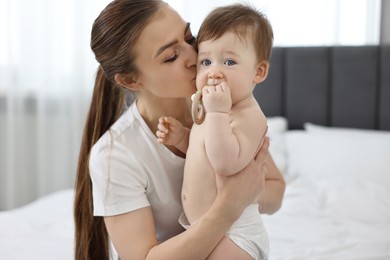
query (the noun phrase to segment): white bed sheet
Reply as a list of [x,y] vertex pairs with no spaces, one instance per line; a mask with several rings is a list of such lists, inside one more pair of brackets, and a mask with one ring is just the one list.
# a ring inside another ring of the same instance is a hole
[[[270,260],[390,260],[390,133],[364,132],[346,132],[342,130],[315,129],[297,132],[289,131],[282,135],[286,124],[276,121],[270,128],[279,129],[278,133],[270,135],[274,143],[278,140],[278,144],[271,152],[286,176],[287,183],[285,195],[281,209],[273,215],[262,215],[270,238]],[[74,228],[72,211],[74,194],[72,190],[64,190],[49,195],[18,209],[0,212],[0,259],[13,260],[25,259],[36,260],[64,260],[73,259]]]
[[33,260],[67,260],[74,259],[74,251],[73,247],[74,229],[72,210],[73,204],[73,191],[69,189],[57,192],[43,197],[25,206],[12,210],[0,212],[0,259],[7,260],[20,260],[24,259]]
[[[262,215],[269,234],[271,247],[270,260],[310,260],[314,259],[367,260],[390,260],[390,194],[390,190],[387,185],[376,182],[368,182],[360,178],[349,179],[347,186],[344,177],[328,179],[311,176],[307,177],[300,176],[288,183],[285,196],[281,210],[272,216]],[[74,229],[72,212],[73,190],[65,190],[51,194],[23,207],[11,211],[0,212],[0,259],[14,260],[23,259],[40,260],[51,259],[66,260],[73,259],[73,239]]]
[[264,216],[265,225],[269,233],[271,249],[270,259],[297,260],[313,259],[368,260],[390,260],[390,191],[389,187],[378,182],[368,182],[363,179],[355,178],[333,178],[329,180],[315,176],[306,177],[301,176],[287,184],[285,197],[281,210],[272,216]]

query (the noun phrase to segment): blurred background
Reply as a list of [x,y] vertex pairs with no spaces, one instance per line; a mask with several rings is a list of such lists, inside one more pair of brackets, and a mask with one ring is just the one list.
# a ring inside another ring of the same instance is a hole
[[[90,100],[97,63],[89,47],[90,32],[93,21],[110,0],[0,0],[0,210],[18,207],[46,194],[59,190],[73,187],[84,120]],[[274,46],[322,46],[345,45],[371,45],[390,44],[390,0],[262,0],[247,1],[265,13],[273,26],[275,37]],[[203,19],[211,9],[217,6],[233,3],[238,1],[220,0],[216,1],[204,0],[172,0],[167,2],[191,23],[192,30],[195,35]]]

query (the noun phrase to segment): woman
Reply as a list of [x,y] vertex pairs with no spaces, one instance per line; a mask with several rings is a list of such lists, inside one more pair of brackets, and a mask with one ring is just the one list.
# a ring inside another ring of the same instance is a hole
[[[218,196],[208,211],[191,229],[183,231],[177,219],[182,211],[180,197],[184,160],[184,155],[174,147],[159,145],[154,134],[157,130],[158,120],[162,115],[171,115],[188,127],[192,125],[189,98],[195,91],[196,53],[193,47],[195,40],[188,25],[169,5],[157,0],[116,0],[109,4],[96,19],[92,29],[91,47],[99,64],[92,100],[83,136],[76,181],[76,195],[74,209],[76,232],[75,259],[110,259],[110,240],[121,259],[206,259],[244,209],[261,193],[263,213],[274,213],[280,206],[284,190],[284,181],[268,153],[268,138],[256,158],[242,172],[231,177],[218,177]],[[132,93],[134,100],[127,109],[128,99],[126,93]]]

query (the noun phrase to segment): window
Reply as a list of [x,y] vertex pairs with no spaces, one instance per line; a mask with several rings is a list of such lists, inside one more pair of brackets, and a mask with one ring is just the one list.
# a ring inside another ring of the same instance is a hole
[[[381,0],[269,0],[251,0],[253,1],[246,1],[255,6],[267,15],[274,29],[274,45],[283,46],[335,45],[355,45],[378,44],[380,37],[380,12]],[[234,0],[224,0],[215,1],[203,0],[195,1],[173,0],[166,1],[182,14],[184,18],[191,22],[193,32],[195,35],[202,21],[209,11],[215,7],[238,2]]]

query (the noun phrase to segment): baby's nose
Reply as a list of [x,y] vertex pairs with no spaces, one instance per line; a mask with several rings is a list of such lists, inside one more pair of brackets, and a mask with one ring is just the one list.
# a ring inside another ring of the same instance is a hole
[[224,77],[223,73],[219,72],[217,72],[213,71],[215,72],[210,72],[208,76],[207,85],[215,85],[213,86],[220,84],[223,80],[224,82]]
[[208,76],[210,79],[219,79],[223,78],[223,74],[221,72],[217,72],[213,71],[214,72],[210,72]]

